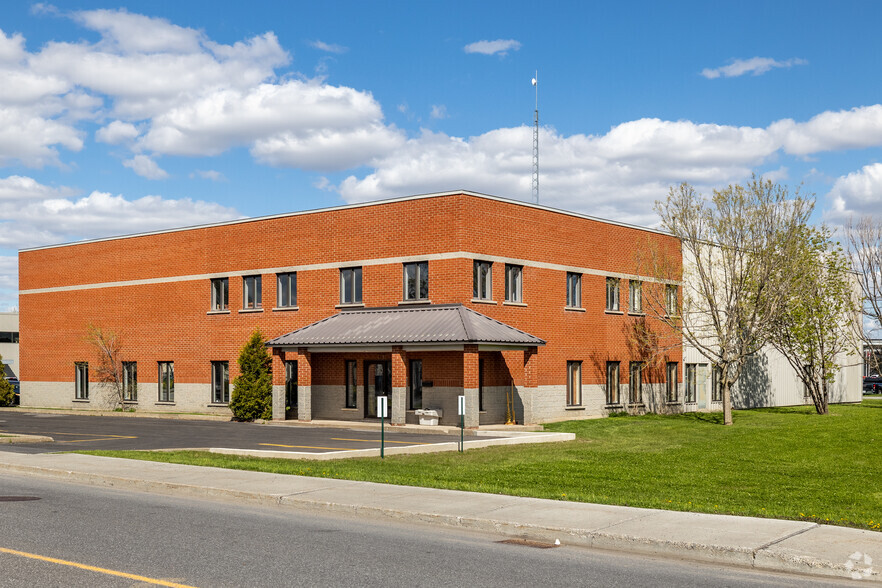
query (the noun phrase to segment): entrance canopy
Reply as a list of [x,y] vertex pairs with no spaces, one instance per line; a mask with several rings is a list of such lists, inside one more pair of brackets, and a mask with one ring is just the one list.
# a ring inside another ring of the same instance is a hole
[[346,309],[329,317],[267,342],[267,347],[280,348],[309,348],[314,352],[329,351],[333,348],[355,348],[393,346],[424,346],[458,348],[464,345],[476,345],[515,349],[546,345],[544,340],[458,304],[414,307],[398,307]]

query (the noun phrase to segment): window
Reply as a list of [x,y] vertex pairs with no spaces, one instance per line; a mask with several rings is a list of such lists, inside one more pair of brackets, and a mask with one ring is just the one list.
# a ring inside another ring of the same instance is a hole
[[79,400],[89,400],[89,387],[88,364],[87,362],[77,362],[75,365],[75,398]]
[[261,275],[255,276],[247,276],[243,278],[243,309],[258,309],[262,307],[262,284]]
[[293,307],[297,306],[297,275],[295,271],[291,273],[283,273],[277,274],[277,307]]
[[667,377],[666,382],[667,391],[666,389],[666,398],[667,402],[678,402],[678,366],[676,362],[668,362],[666,368]]
[[492,299],[492,263],[485,261],[474,261],[473,270],[473,298],[481,300],[488,300]]
[[722,381],[722,369],[718,366],[713,366],[712,371],[712,391],[711,402],[720,402],[723,400]]
[[620,306],[619,301],[619,278],[606,278],[606,311],[619,311]]
[[620,387],[620,364],[617,362],[607,362],[606,367],[606,384],[607,382],[606,399],[608,405],[615,405],[620,403],[619,389]]
[[666,306],[665,306],[667,315],[672,316],[676,316],[678,313],[678,289],[676,285],[666,285]]
[[422,360],[411,360],[410,363],[410,399],[409,397],[411,411],[412,410],[422,409]]
[[522,274],[523,270],[522,266],[512,265],[505,265],[505,301],[510,302],[522,302]]
[[158,362],[158,398],[159,402],[174,402],[174,362]]
[[217,278],[211,280],[211,311],[222,311],[228,309],[228,302],[229,278]]
[[354,360],[346,361],[346,408],[357,408],[357,362]]
[[295,360],[285,360],[285,393],[286,407],[296,407],[298,403],[298,362]]
[[0,343],[19,343],[19,332],[0,332]]
[[356,267],[354,268],[344,268],[340,270],[340,300],[341,304],[356,304],[362,302],[362,267]]
[[123,374],[122,372],[123,380],[123,401],[137,401],[137,362],[123,362]]
[[567,272],[567,291],[566,306],[572,308],[581,308],[581,274]]
[[567,367],[568,376],[567,381],[567,406],[581,406],[581,361],[567,361]]
[[684,376],[685,384],[685,394],[684,399],[686,403],[692,403],[696,402],[697,382],[697,364],[685,364],[685,372]]
[[640,362],[631,362],[630,365],[629,377],[630,385],[630,397],[629,402],[632,404],[640,404],[642,401],[642,370],[643,364]]
[[634,313],[642,313],[642,282],[634,280],[629,280],[629,312]]
[[478,392],[479,408],[479,412],[484,410],[484,385],[485,365],[485,361],[483,358],[479,358]]
[[229,384],[228,361],[211,361],[212,377],[212,402],[216,404],[224,404],[229,403],[230,398],[229,391]]
[[429,281],[428,276],[428,262],[420,262],[416,263],[408,263],[404,264],[404,300],[410,301],[415,300],[428,300]]

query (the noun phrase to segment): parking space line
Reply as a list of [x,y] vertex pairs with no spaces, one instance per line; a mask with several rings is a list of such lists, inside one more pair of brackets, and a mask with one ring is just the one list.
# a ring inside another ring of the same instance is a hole
[[318,446],[306,446],[288,445],[280,444],[264,443],[260,443],[257,445],[266,446],[292,448],[317,449],[339,451],[353,451],[358,450],[355,448],[324,447]]
[[[396,444],[413,445],[433,445],[436,443],[424,443],[408,441],[397,441],[385,440],[386,444],[392,443]],[[380,443],[380,439],[373,440],[365,439],[336,438],[331,438],[331,440],[348,441],[368,442],[373,443]]]
[[0,547],[0,553],[4,553],[28,558],[77,568],[85,570],[129,579],[154,585],[164,586],[174,588],[195,588],[188,585],[123,572],[60,559],[16,550]]

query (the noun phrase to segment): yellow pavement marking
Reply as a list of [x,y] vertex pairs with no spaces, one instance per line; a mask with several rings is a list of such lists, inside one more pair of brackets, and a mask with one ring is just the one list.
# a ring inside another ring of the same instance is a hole
[[0,553],[5,553],[61,565],[69,566],[81,569],[129,579],[154,585],[164,586],[174,588],[195,588],[189,585],[181,584],[118,571],[64,560],[0,547]]
[[[375,443],[379,443],[381,441],[378,439],[374,440],[366,439],[360,439],[338,438],[332,438],[332,440],[347,441],[354,441]],[[392,443],[410,445],[433,445],[433,443],[422,443],[407,441],[397,441],[385,440],[385,443]]]
[[[79,436],[90,435],[97,438],[80,439],[61,441],[57,441],[57,443],[71,443],[93,441],[98,441],[122,439],[136,439],[138,436],[126,436],[105,434],[105,435],[82,433],[49,432],[30,432],[24,433],[20,431],[16,434],[52,435],[58,435]],[[9,433],[12,431],[2,431]]]
[[264,446],[282,447],[289,448],[297,448],[316,449],[333,450],[337,451],[356,450],[355,448],[324,447],[316,446],[307,446],[287,445],[281,444],[263,443],[259,443],[259,445]]

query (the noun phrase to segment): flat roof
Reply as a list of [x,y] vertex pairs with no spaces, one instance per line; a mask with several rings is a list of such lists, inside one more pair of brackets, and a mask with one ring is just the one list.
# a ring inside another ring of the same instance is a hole
[[255,217],[248,217],[199,225],[194,225],[91,239],[19,249],[18,252],[24,252],[132,238],[239,224],[328,212],[366,207],[415,200],[459,195],[463,195],[492,200],[599,222],[663,235],[672,236],[667,231],[606,219],[529,202],[464,190],[455,190],[375,200],[364,202]]

